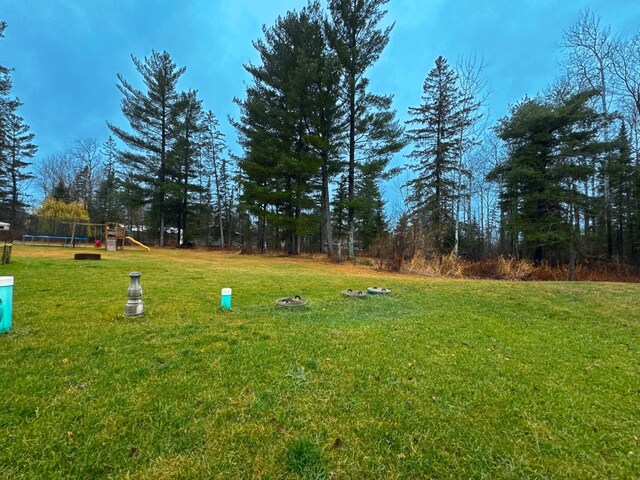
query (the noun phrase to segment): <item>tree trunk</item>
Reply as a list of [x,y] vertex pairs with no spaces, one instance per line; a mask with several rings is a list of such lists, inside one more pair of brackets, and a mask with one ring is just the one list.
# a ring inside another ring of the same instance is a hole
[[215,183],[217,204],[218,212],[219,230],[220,236],[220,244],[223,249],[225,245],[224,240],[223,216],[222,213],[222,206],[220,190],[220,182],[217,170],[217,163],[214,155],[213,161],[214,179]]
[[166,174],[165,170],[166,166],[166,154],[168,130],[167,122],[168,108],[166,96],[162,101],[161,136],[160,166],[159,179],[160,196],[159,201],[160,227],[159,242],[161,247],[165,247],[165,190]]
[[292,246],[295,255],[300,255],[301,251],[301,236],[298,230],[298,226],[300,221],[301,215],[301,200],[302,190],[301,181],[298,179],[296,187],[297,194],[296,205],[294,216],[296,225],[293,238],[294,242]]
[[349,204],[347,222],[347,226],[349,241],[347,257],[350,261],[356,257],[355,249],[355,209],[353,205],[355,194],[356,160],[356,143],[355,134],[356,130],[355,126],[356,122],[355,117],[355,91],[351,101],[349,119],[349,170],[348,189],[347,196]]
[[164,234],[165,227],[164,216],[164,212],[165,211],[161,210],[160,215],[160,221],[159,225],[160,225],[159,239],[159,243],[161,247],[163,247],[165,243]]
[[348,177],[348,200],[349,204],[348,209],[348,259],[355,259],[355,209],[353,203],[355,199],[355,145],[356,141],[355,137],[356,107],[355,103],[356,89],[356,82],[353,73],[350,72],[353,78],[350,78],[349,93],[349,154]]
[[[612,257],[613,247],[611,211],[611,196],[609,176],[610,161],[608,157],[604,161],[604,173],[603,171],[604,183],[605,207],[604,211],[605,217],[606,239],[607,244],[606,248],[607,258],[609,261]],[[601,63],[599,71],[600,75],[600,82],[601,86],[600,90],[602,111],[605,116],[604,133],[604,139],[605,143],[609,141],[608,120],[608,112],[606,98],[606,89],[605,70]]]
[[568,281],[575,281],[576,261],[576,249],[575,242],[576,244],[575,233],[576,222],[575,215],[575,206],[572,205],[570,208],[570,230],[569,253],[568,277]]
[[461,169],[462,159],[460,155],[458,170],[457,188],[456,203],[455,207],[454,232],[454,243],[453,254],[455,258],[458,258],[459,250],[459,237],[460,215],[461,194],[462,188],[462,178]]
[[258,245],[260,253],[264,254],[266,250],[266,217],[263,213],[258,220]]
[[333,258],[333,237],[331,216],[330,203],[329,181],[326,163],[326,159],[325,157],[322,172],[322,185],[321,206],[323,214],[323,243],[322,248],[326,248],[325,252],[329,258]]

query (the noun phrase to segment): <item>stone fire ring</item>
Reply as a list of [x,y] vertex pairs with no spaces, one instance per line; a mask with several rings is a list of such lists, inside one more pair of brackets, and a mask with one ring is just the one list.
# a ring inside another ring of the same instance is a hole
[[296,295],[295,297],[289,297],[281,298],[276,301],[276,305],[282,307],[286,308],[299,307],[303,306],[307,304],[307,300],[300,297]]
[[368,293],[371,294],[390,294],[391,290],[386,288],[380,287],[369,287],[368,289]]
[[74,255],[74,259],[77,260],[100,260],[101,258],[101,254],[89,253],[79,253]]
[[343,290],[341,293],[346,297],[364,299],[368,298],[367,297],[367,293],[359,290],[346,289],[348,290]]

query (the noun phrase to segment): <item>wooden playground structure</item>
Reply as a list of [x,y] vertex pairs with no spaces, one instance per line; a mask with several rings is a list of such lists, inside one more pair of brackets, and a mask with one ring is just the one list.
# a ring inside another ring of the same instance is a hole
[[118,249],[124,247],[124,241],[126,237],[126,232],[125,228],[120,226],[117,222],[109,222],[105,224],[105,233],[104,237],[106,246],[106,252],[114,252]]
[[106,248],[107,252],[112,252],[123,247],[126,240],[128,240],[133,244],[146,250],[146,251],[150,251],[149,247],[136,240],[131,237],[126,235],[126,229],[122,226],[115,222],[110,222],[105,225],[105,234]]
[[[125,246],[125,242],[128,241],[132,244],[145,250],[150,251],[149,247],[127,235],[125,226],[115,222],[99,223],[77,222],[63,222],[64,224],[71,225],[70,235],[38,235],[24,234],[22,240],[22,245],[29,244],[33,245],[38,244],[70,246],[74,248],[77,246],[90,246],[90,239],[93,245],[97,248],[103,247],[103,242],[107,252],[115,252]],[[83,228],[85,233],[81,234]]]

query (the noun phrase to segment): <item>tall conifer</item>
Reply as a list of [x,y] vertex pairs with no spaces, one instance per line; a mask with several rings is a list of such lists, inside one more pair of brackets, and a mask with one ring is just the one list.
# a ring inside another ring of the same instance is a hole
[[[383,28],[379,26],[387,11],[383,9],[389,0],[330,0],[328,6],[331,18],[328,26],[330,42],[337,55],[341,65],[343,74],[342,97],[346,112],[346,122],[348,127],[347,162],[348,258],[355,258],[356,214],[356,170],[358,162],[378,153],[388,155],[399,150],[403,146],[398,141],[401,129],[395,122],[391,106],[391,96],[372,95],[369,91],[369,82],[365,75],[366,71],[377,61],[388,43],[393,25]],[[366,138],[371,135],[378,138]]]
[[436,60],[434,68],[430,71],[423,85],[422,103],[417,107],[409,107],[409,114],[412,118],[407,121],[409,139],[413,145],[413,149],[409,156],[412,161],[411,167],[416,176],[407,183],[411,191],[409,199],[412,205],[413,212],[430,240],[430,253],[445,254],[445,236],[454,228],[454,202],[458,193],[456,187],[460,167],[459,154],[461,143],[460,131],[465,129],[471,122],[468,110],[472,104],[458,88],[458,75],[449,65],[445,58],[440,56]]
[[123,95],[122,110],[125,118],[129,121],[131,132],[109,123],[109,127],[115,135],[130,148],[122,154],[122,161],[131,171],[130,179],[140,186],[146,199],[150,204],[157,220],[158,235],[160,246],[165,246],[165,225],[168,214],[167,195],[171,189],[170,180],[171,165],[169,153],[173,145],[176,122],[176,105],[180,97],[176,85],[185,68],[178,68],[167,51],[160,53],[154,50],[151,56],[140,60],[132,55],[132,60],[146,87],[146,92],[138,89],[118,74],[118,88]]

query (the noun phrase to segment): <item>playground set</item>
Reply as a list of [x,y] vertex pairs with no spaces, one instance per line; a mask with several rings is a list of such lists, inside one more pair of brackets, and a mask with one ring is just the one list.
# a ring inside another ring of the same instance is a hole
[[[127,235],[125,227],[117,222],[98,223],[76,222],[61,222],[63,235],[24,234],[22,237],[22,245],[38,245],[75,247],[91,247],[100,248],[105,247],[107,252],[114,252],[124,247],[128,242],[147,251],[151,251],[149,247]],[[60,233],[60,229],[56,229],[56,233]]]

